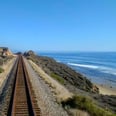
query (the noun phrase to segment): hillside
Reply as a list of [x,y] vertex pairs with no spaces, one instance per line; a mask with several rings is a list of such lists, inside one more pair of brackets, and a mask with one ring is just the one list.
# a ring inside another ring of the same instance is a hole
[[[104,109],[109,109],[114,112],[116,112],[116,101],[115,103],[116,96],[100,95],[99,93],[99,89],[89,80],[81,74],[72,69],[66,65],[55,61],[53,58],[42,56],[37,55],[32,51],[28,51],[30,52],[25,52],[24,55],[26,58],[31,60],[37,64],[40,67],[49,75],[56,80],[61,84],[65,86],[68,90],[74,93],[75,95],[84,96],[91,98],[95,103],[96,104]],[[85,98],[81,97],[83,98],[81,99],[87,99]],[[76,100],[78,98],[77,96]],[[86,107],[85,109],[87,110]]]
[[28,58],[35,62],[48,74],[52,77],[56,79],[61,83],[65,85],[68,85],[68,83],[82,90],[86,90],[85,91],[98,93],[99,92],[97,87],[96,87],[85,77],[79,73],[77,73],[77,72],[66,65],[61,63],[56,62],[54,59],[47,57],[39,56],[35,55],[35,53],[31,51],[28,52],[24,54],[27,58]]

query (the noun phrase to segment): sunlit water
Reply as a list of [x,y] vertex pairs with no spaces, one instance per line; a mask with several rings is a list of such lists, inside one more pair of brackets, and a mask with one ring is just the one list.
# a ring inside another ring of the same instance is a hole
[[108,85],[114,87],[116,87],[116,53],[114,52],[87,52],[89,53],[85,52],[82,52],[78,53],[38,53],[41,55],[48,56],[53,58],[58,62],[60,62],[66,64],[77,71],[78,72],[82,73],[84,75],[93,82],[96,83]]

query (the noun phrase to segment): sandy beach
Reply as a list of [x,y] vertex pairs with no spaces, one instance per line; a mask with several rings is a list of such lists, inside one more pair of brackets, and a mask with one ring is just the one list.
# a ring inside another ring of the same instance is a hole
[[107,95],[116,95],[116,88],[111,88],[105,85],[101,85],[97,84],[96,85],[99,89],[100,94]]

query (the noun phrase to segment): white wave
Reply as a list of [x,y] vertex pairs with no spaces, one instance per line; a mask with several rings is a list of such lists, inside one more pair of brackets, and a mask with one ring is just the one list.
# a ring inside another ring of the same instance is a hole
[[112,70],[105,70],[101,72],[114,75],[116,75],[116,71]]
[[99,68],[99,66],[91,65],[79,64],[71,63],[67,63],[70,65],[75,66],[88,68],[97,69]]
[[62,61],[56,60],[56,62],[60,63]]
[[90,65],[82,64],[68,63],[68,65],[76,66],[81,67],[87,68],[96,69],[100,71],[101,72],[109,74],[116,75],[116,70],[113,68],[106,67],[102,66]]

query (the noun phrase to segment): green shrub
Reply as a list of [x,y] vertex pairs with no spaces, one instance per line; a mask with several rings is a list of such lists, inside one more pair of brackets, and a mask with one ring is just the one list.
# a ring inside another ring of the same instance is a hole
[[54,73],[53,74],[52,72],[50,76],[59,82],[59,83],[64,84],[64,79],[58,75]]
[[87,111],[91,116],[116,116],[116,115],[111,113],[111,112],[99,107],[90,99],[86,97],[82,96],[75,96],[77,95],[73,96],[73,98],[71,98],[66,101],[62,101],[62,103],[63,107],[67,107],[66,106],[73,108],[76,108]]
[[5,69],[0,68],[0,72],[1,74],[4,70]]

